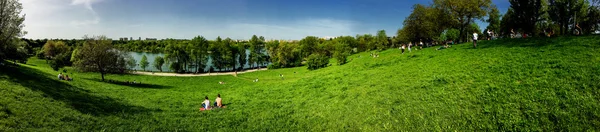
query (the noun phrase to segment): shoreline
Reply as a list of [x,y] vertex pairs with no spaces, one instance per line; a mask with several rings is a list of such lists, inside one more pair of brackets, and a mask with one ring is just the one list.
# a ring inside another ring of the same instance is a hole
[[[207,76],[212,76],[229,75],[236,76],[236,72],[224,72],[206,73],[195,74],[193,73],[167,73],[155,72],[157,73],[149,72],[145,72],[135,71],[137,72],[133,72],[130,74],[141,75],[160,76],[167,76],[184,77],[188,77]],[[259,71],[269,70],[266,68],[259,68],[261,69],[256,69],[248,70],[237,72],[237,74],[241,74]]]

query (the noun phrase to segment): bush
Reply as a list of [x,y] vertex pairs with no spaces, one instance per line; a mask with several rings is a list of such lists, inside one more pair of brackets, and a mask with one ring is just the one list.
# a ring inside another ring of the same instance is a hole
[[321,68],[323,68],[327,66],[329,62],[329,58],[327,56],[319,54],[311,54],[307,59],[307,63],[309,71],[310,70],[315,70]]
[[460,31],[456,29],[449,29],[446,33],[446,38],[450,40],[456,41],[459,37]]
[[39,50],[38,52],[37,50],[36,57],[39,59],[46,59],[45,54],[43,50]]
[[173,71],[177,73],[182,72],[182,71],[180,63],[176,62],[175,62],[171,63],[171,64],[169,68]]
[[277,69],[282,68],[279,63],[276,62],[276,63],[269,64],[267,67],[269,69]]
[[345,52],[335,52],[337,53],[333,53],[335,54],[333,55],[336,59],[338,63],[338,65],[342,65],[346,63],[347,61],[347,56],[349,56],[349,53]]

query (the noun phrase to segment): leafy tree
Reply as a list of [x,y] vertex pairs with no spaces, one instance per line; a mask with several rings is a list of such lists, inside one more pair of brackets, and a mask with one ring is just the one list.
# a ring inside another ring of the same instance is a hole
[[1,0],[0,3],[0,62],[6,59],[15,60],[22,60],[24,59],[19,57],[27,57],[22,55],[24,45],[18,41],[18,38],[26,34],[26,32],[22,30],[24,26],[23,22],[26,16],[21,14],[22,8],[22,4],[17,0]]
[[136,67],[137,63],[136,61],[131,54],[128,54],[124,56],[125,58],[124,57],[126,64],[126,66],[130,69],[134,69]]
[[164,57],[157,56],[154,61],[153,64],[153,66],[161,72],[162,72],[162,67],[165,62],[163,58]]
[[255,63],[257,64],[257,67],[263,60],[267,60],[265,59],[264,58],[264,49],[265,45],[264,44],[265,38],[262,36],[260,36],[260,38],[255,35],[254,34],[249,42],[250,46],[249,47],[250,51],[249,62],[251,66]]
[[242,43],[237,43],[238,50],[237,54],[238,52],[238,63],[240,64],[240,68],[238,69],[243,69],[247,62],[247,54],[246,50],[247,48],[246,44]]
[[575,24],[578,24],[578,20],[581,21],[587,14],[588,9],[587,11],[588,4],[587,6],[587,1],[583,0],[553,0],[549,3],[550,10],[549,8],[549,13],[548,13],[552,21],[558,25],[559,25],[560,33],[563,34],[569,34],[568,31],[571,31],[575,29]]
[[347,62],[347,58],[351,53],[352,48],[351,50],[350,44],[353,43],[353,39],[349,39],[353,37],[347,36],[343,37],[339,37],[334,40],[336,46],[334,51],[333,56],[337,60],[339,65],[342,65],[346,63]]
[[511,9],[509,8],[505,15],[503,15],[501,20],[499,36],[500,35],[507,37],[511,34],[511,30],[515,31],[514,30],[514,28],[518,27],[515,19],[517,19],[514,13],[513,9]]
[[74,49],[71,54],[70,62],[75,62],[76,61],[76,57],[75,56],[77,55],[78,49]]
[[376,45],[373,47],[376,48],[378,50],[382,50],[386,48],[387,46],[388,48],[390,44],[388,40],[388,36],[386,34],[385,30],[379,30],[377,33]]
[[301,57],[303,58],[307,57],[316,51],[318,49],[316,49],[320,42],[318,37],[312,36],[308,36],[299,41],[301,52]]
[[409,33],[406,32],[408,31],[403,28],[399,29],[398,30],[396,33],[395,41],[398,43],[403,44],[405,44],[409,42]]
[[489,23],[489,25],[485,28],[488,30],[490,30],[494,32],[498,32],[500,29],[501,20],[500,20],[502,16],[500,13],[500,12],[496,6],[494,5],[492,5],[490,10],[488,14],[489,14],[488,19],[485,21]]
[[543,9],[542,11],[543,5],[542,0],[509,0],[510,4],[510,8],[513,12],[511,13],[509,17],[513,17],[511,19],[514,23],[514,28],[521,29],[522,29],[524,33],[526,33],[530,34],[535,32],[536,25],[541,19],[542,14],[544,14]]
[[202,36],[196,36],[198,37],[194,37],[190,42],[191,46],[189,49],[192,51],[190,51],[190,55],[194,64],[196,65],[196,73],[200,72],[202,70],[203,73],[204,71],[204,67],[206,67],[208,60],[208,56],[209,56],[208,52],[210,43]]
[[146,55],[143,55],[141,60],[140,61],[140,66],[145,72],[145,68],[149,65],[149,63],[147,59]]
[[448,39],[454,41],[456,41],[459,37],[459,32],[461,32],[457,29],[449,29],[446,33],[447,40]]
[[[467,29],[475,19],[482,19],[486,16],[489,9],[491,5],[491,0],[434,0],[434,6],[440,9],[451,17],[453,21],[458,23],[458,28],[460,32],[459,37],[466,39],[465,37],[467,33],[466,33],[465,29]],[[436,34],[438,33],[440,32],[436,32]]]
[[43,47],[44,53],[47,59],[53,59],[60,54],[62,54],[70,51],[70,48],[62,41],[47,41],[47,42]]
[[370,50],[374,47],[372,46],[375,45],[376,41],[375,37],[370,34],[366,34],[362,35],[357,35],[358,51],[361,52],[365,51]]
[[427,39],[437,37],[447,26],[452,24],[447,24],[450,18],[447,18],[447,13],[443,12],[443,10],[436,8],[431,7],[433,6],[427,6],[419,4],[413,5],[413,11],[404,21],[404,26],[402,30],[407,33],[401,36],[408,39],[408,41],[415,42],[423,39]]
[[[179,42],[175,40],[170,39],[166,41],[167,45],[165,49],[165,59],[170,62],[171,62],[170,68],[176,72],[185,72],[186,66],[188,65],[186,65],[190,60],[190,58],[189,53],[186,52],[187,42],[183,41]],[[173,66],[177,66],[178,67],[173,67]]]
[[212,42],[210,48],[212,52],[211,54],[212,62],[213,66],[220,71],[222,71],[223,68],[225,68],[225,63],[224,58],[223,58],[225,54],[223,48],[223,40],[219,37],[217,37],[216,41]]
[[327,56],[319,54],[311,54],[307,59],[307,63],[309,71],[310,70],[315,70],[321,68],[323,68],[327,66],[329,62],[329,58]]
[[126,72],[122,69],[126,69],[126,65],[124,61],[124,53],[118,50],[114,49],[110,41],[104,36],[99,36],[89,37],[85,36],[84,38],[85,42],[76,56],[75,67],[81,71],[94,72],[98,72],[101,74],[103,82],[105,80],[104,76],[108,73],[121,73]]

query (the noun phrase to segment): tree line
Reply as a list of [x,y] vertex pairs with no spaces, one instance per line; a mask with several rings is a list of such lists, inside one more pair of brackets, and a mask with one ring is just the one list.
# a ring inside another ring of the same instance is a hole
[[[590,34],[600,29],[600,0],[509,0],[510,6],[507,12],[502,15],[497,7],[489,0],[434,0],[431,4],[427,5],[419,4],[414,5],[412,13],[405,19],[403,28],[398,30],[396,36],[396,41],[403,43],[415,42],[436,42],[441,43],[448,40],[463,42],[467,41],[471,37],[470,34],[475,33],[481,34],[485,38],[490,37],[488,31],[494,33],[499,37],[509,38],[511,35],[520,34],[531,36],[536,36],[581,35]],[[482,31],[474,20],[486,21],[489,25]]]

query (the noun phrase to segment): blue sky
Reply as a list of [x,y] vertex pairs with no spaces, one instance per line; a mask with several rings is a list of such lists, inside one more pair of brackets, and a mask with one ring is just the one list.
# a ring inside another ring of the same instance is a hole
[[[364,34],[368,33],[373,34],[378,30],[384,29],[389,36],[394,35],[397,30],[402,27],[402,21],[411,13],[413,4],[429,4],[433,0],[304,0],[300,1],[290,0],[21,0],[26,15],[25,30],[29,32],[25,38],[64,38],[68,39],[79,38],[85,35],[105,35],[110,38],[128,37],[139,38],[169,38],[188,39],[200,35],[212,40],[218,36],[236,39],[248,39],[254,34],[264,36],[268,39],[300,39],[309,35],[318,37]],[[492,0],[504,13],[510,5],[507,0]],[[478,22],[483,29],[488,23]]]

